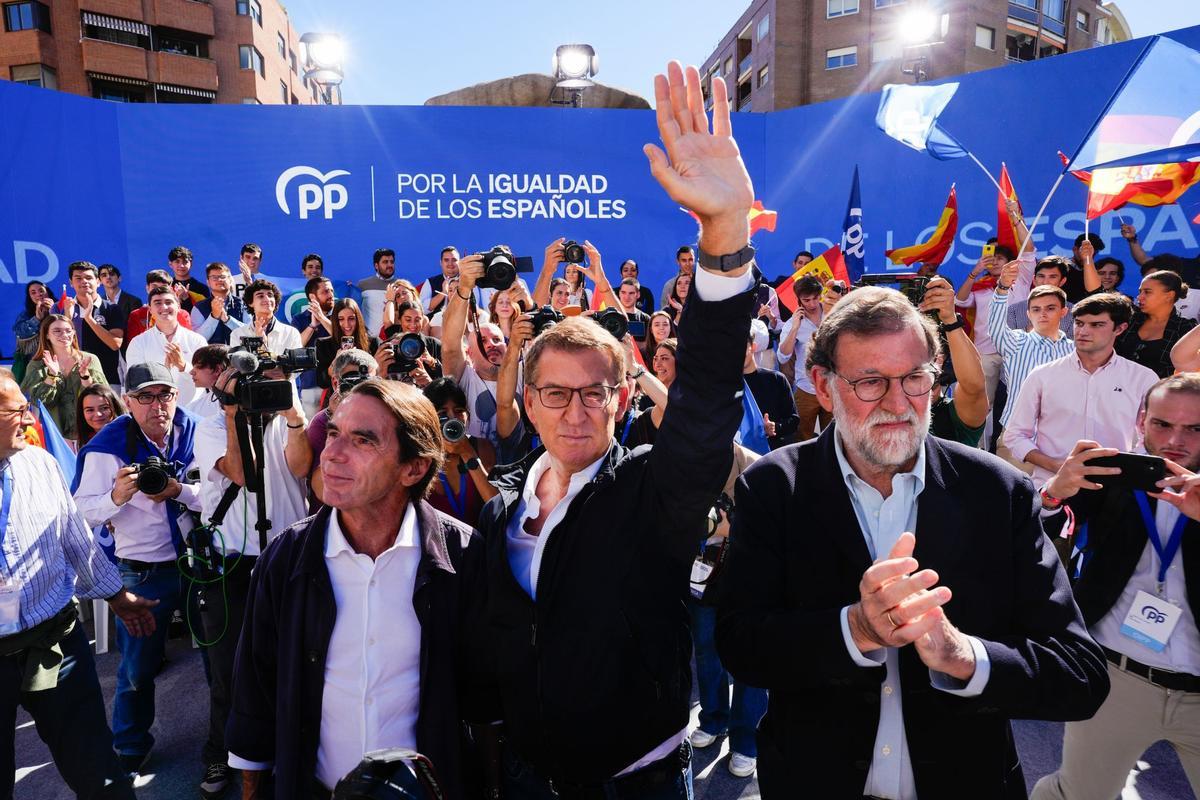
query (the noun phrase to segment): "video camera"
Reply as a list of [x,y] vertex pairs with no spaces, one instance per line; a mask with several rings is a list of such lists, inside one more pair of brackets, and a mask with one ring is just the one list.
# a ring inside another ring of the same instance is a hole
[[508,290],[516,280],[517,273],[530,273],[534,271],[534,265],[531,257],[515,257],[509,249],[501,245],[496,245],[487,252],[478,254],[483,256],[484,276],[476,281],[476,286],[480,288],[489,288],[499,290]]
[[233,394],[228,393],[217,387],[213,387],[213,393],[223,405],[238,405],[241,410],[248,413],[262,413],[282,411],[292,407],[294,390],[290,381],[265,378],[264,373],[278,368],[287,374],[316,368],[315,348],[299,348],[286,350],[283,354],[275,355],[265,350],[264,341],[261,337],[243,337],[240,345],[229,352],[230,365],[240,373]]
[[895,289],[905,296],[914,306],[919,306],[923,300],[928,282],[931,278],[915,273],[876,273],[872,274],[864,274],[855,287],[881,286]]

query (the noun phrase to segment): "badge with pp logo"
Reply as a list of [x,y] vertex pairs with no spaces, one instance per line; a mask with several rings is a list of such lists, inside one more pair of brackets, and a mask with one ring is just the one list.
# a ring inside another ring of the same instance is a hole
[[1156,652],[1162,652],[1180,618],[1181,610],[1179,606],[1143,591],[1138,590],[1133,603],[1120,628],[1121,633],[1142,645]]

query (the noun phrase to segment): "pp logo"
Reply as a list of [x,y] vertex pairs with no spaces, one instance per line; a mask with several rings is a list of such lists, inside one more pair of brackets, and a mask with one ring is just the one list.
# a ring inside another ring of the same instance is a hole
[[298,197],[298,209],[300,219],[308,219],[310,212],[323,212],[324,219],[332,219],[333,212],[345,208],[348,201],[348,195],[346,187],[339,183],[331,182],[334,178],[351,175],[347,170],[333,170],[324,174],[311,166],[296,166],[286,170],[279,176],[275,187],[277,203],[285,214],[291,215],[287,200],[288,185],[295,178],[303,176],[314,178],[321,183],[301,183],[297,185]]
[[1148,622],[1159,623],[1166,622],[1167,616],[1151,605],[1146,605],[1141,611],[1142,615]]

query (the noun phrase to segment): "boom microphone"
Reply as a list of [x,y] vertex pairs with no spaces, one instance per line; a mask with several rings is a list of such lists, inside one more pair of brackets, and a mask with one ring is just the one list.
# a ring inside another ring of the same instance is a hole
[[237,351],[229,354],[230,365],[241,373],[246,375],[253,374],[258,370],[259,364],[259,358],[254,353],[243,351]]

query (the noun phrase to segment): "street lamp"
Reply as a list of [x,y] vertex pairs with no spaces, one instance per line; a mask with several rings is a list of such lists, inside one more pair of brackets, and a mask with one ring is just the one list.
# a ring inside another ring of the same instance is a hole
[[343,41],[337,34],[321,33],[305,33],[300,38],[300,42],[304,49],[304,78],[330,91],[332,97],[332,87],[340,86],[344,77],[344,67],[345,49]]
[[[598,73],[598,58],[593,47],[586,44],[561,45],[556,49],[552,62],[553,76],[556,82],[550,98],[552,103],[571,106],[577,108],[582,107],[583,91],[595,84],[591,79]],[[561,90],[560,97],[556,97],[555,92]]]
[[914,56],[906,58],[901,70],[903,74],[914,76],[914,83],[920,83],[928,78],[929,58],[929,48],[942,43],[940,39],[946,35],[948,28],[949,14],[940,15],[927,8],[919,6],[907,11],[898,22],[897,32],[907,51],[916,51]]

